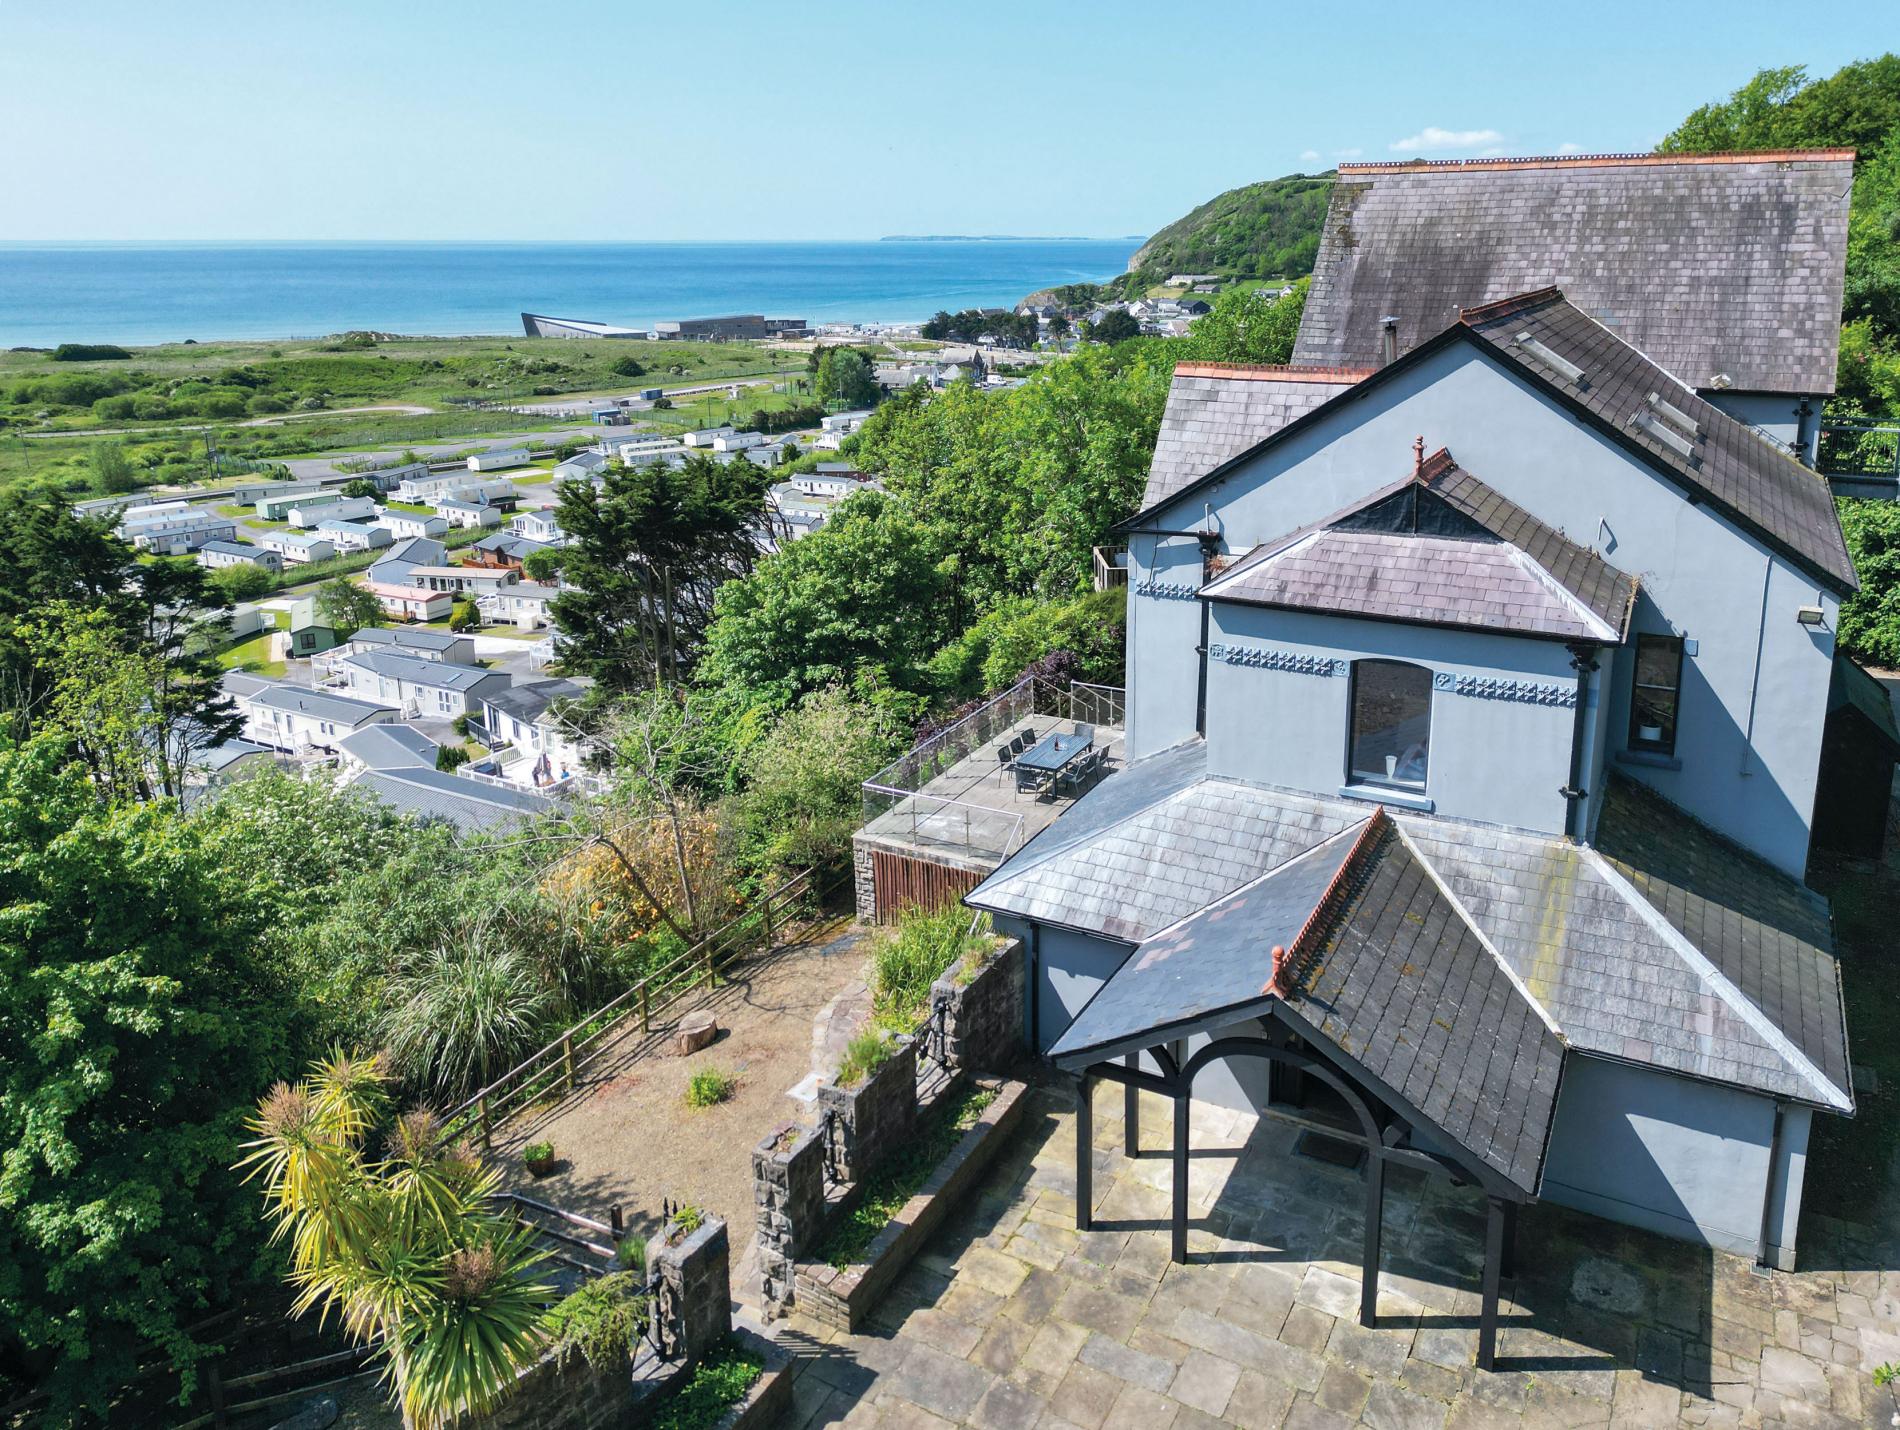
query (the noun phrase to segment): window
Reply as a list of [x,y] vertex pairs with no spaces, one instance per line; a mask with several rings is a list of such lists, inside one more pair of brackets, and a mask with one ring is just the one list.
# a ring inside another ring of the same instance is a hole
[[1684,643],[1681,637],[1639,634],[1637,639],[1628,742],[1630,749],[1673,756],[1675,748]]
[[1386,660],[1362,660],[1354,663],[1348,782],[1423,791],[1427,781],[1432,685],[1432,671],[1420,666]]

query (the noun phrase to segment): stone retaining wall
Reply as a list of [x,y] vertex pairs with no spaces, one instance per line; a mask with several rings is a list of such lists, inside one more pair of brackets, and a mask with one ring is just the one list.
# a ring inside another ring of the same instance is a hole
[[931,1006],[945,1009],[945,1063],[951,1070],[966,1073],[1002,1073],[1012,1068],[1023,1052],[1024,1000],[1026,957],[1021,939],[1009,939],[968,982],[961,981],[956,968],[932,985]]
[[894,1038],[894,1050],[886,1062],[861,1084],[848,1089],[825,1083],[818,1088],[819,1111],[836,1114],[841,1141],[840,1174],[845,1181],[859,1182],[914,1134],[917,1119],[916,1076],[916,1048],[910,1036]]
[[795,1269],[795,1297],[800,1310],[824,1323],[845,1331],[859,1330],[886,1291],[956,1205],[973,1188],[1022,1120],[1027,1090],[1021,1082],[1003,1082],[997,1096],[920,1189],[868,1246],[862,1261],[840,1270],[824,1263],[799,1262]]
[[825,1143],[816,1129],[787,1124],[764,1139],[753,1152],[759,1255],[763,1298],[768,1306],[788,1303],[792,1298],[795,1261],[817,1235],[825,1214],[824,1167]]
[[663,1292],[653,1296],[650,1309],[657,1338],[663,1308],[669,1304],[674,1318],[670,1333],[678,1347],[672,1361],[689,1366],[732,1331],[728,1233],[725,1221],[709,1215],[697,1229],[673,1245],[668,1239],[670,1224],[648,1241],[647,1262],[651,1274],[657,1273]]
[[576,1353],[560,1364],[550,1355],[521,1374],[510,1397],[488,1414],[458,1422],[469,1430],[576,1430],[606,1430],[626,1424],[635,1407],[630,1354],[597,1369]]

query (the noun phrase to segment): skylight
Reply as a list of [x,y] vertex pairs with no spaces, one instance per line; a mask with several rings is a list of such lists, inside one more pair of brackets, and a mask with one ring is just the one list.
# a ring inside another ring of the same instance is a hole
[[1701,436],[1699,424],[1688,414],[1665,400],[1656,392],[1651,392],[1646,400],[1654,413],[1684,435],[1693,440]]
[[1631,416],[1631,423],[1640,428],[1660,444],[1676,452],[1687,460],[1695,456],[1694,444],[1691,439],[1667,424],[1651,412],[1640,409]]
[[1527,355],[1540,364],[1573,384],[1582,385],[1585,373],[1583,368],[1563,358],[1528,332],[1521,332],[1516,335],[1515,342]]

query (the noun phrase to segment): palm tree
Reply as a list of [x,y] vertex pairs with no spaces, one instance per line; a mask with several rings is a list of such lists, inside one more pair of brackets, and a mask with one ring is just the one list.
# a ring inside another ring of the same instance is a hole
[[544,1348],[543,1310],[555,1291],[536,1274],[544,1257],[527,1231],[494,1209],[498,1173],[482,1166],[468,1146],[447,1139],[433,1113],[413,1110],[394,1119],[379,1161],[363,1149],[388,1112],[388,1075],[378,1056],[352,1058],[336,1052],[296,1086],[280,1083],[263,1098],[249,1125],[257,1135],[240,1165],[262,1180],[273,1240],[288,1242],[296,1310],[335,1314],[354,1341],[379,1349],[408,1427],[437,1430],[459,1415],[493,1408]]

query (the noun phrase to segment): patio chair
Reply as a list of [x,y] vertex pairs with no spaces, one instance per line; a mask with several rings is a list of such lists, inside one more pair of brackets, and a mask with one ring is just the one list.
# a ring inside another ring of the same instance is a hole
[[1077,721],[1073,726],[1073,733],[1086,738],[1092,746],[1095,734],[1095,727],[1091,724]]
[[1012,742],[998,748],[997,755],[999,786],[1001,782],[1003,773],[1011,767],[1015,758],[1020,751],[1013,741]]

